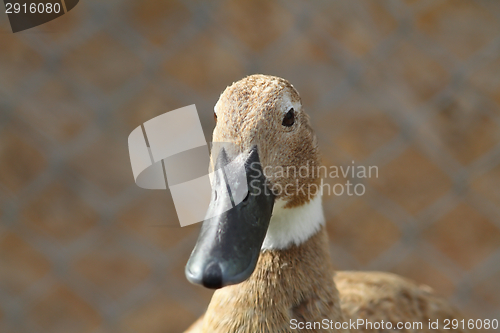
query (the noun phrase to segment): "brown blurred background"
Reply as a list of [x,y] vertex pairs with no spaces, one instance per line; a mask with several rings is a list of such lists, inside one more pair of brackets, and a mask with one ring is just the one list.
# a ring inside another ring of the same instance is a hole
[[165,112],[196,103],[208,140],[213,126],[212,109],[224,87],[250,73],[264,73],[286,77],[298,89],[318,135],[326,165],[378,165],[380,178],[367,180],[364,197],[324,197],[333,263],[338,270],[378,270],[394,272],[429,285],[472,318],[500,318],[500,0],[358,1],[112,1],[82,0],[73,11],[46,25],[12,35],[5,13],[0,16],[0,332],[152,332],[180,332],[205,311],[212,292],[186,282],[183,270],[200,227],[170,227],[178,221],[168,191],[141,190],[134,184],[127,148],[127,135],[143,122]]

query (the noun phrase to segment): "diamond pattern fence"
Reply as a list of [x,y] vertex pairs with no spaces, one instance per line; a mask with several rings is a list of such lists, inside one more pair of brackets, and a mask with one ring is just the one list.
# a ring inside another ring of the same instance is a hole
[[146,191],[134,185],[127,149],[127,135],[141,123],[167,111],[193,103],[197,105],[208,141],[212,132],[212,108],[225,86],[253,72],[287,77],[299,91],[318,135],[325,165],[370,165],[379,167],[379,178],[362,179],[367,191],[363,196],[328,196],[324,198],[333,263],[338,270],[380,270],[394,272],[431,286],[472,318],[500,318],[500,2],[495,0],[317,1],[117,1],[87,0],[59,19],[21,33],[11,34],[6,15],[0,15],[0,332],[181,332],[203,312],[212,293],[187,282],[182,271],[195,241],[199,226],[179,228],[169,191]]

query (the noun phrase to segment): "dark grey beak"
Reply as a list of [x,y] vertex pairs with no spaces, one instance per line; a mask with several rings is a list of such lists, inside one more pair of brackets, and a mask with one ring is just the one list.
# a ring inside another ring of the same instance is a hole
[[[214,173],[213,185],[214,193],[196,245],[186,266],[185,272],[188,280],[193,283],[200,284],[208,288],[217,289],[229,285],[240,283],[247,279],[253,272],[257,263],[261,247],[265,237],[271,217],[274,203],[274,196],[267,187],[265,178],[259,158],[257,147],[254,147],[246,158],[238,158],[229,164],[224,148],[219,154],[216,164],[216,169],[223,171]],[[246,172],[246,178],[248,189],[248,194],[239,204],[235,194],[231,192],[232,184],[236,178],[235,173],[244,168]],[[239,163],[244,164],[237,168],[233,167]],[[227,193],[230,195],[220,195],[220,193]]]

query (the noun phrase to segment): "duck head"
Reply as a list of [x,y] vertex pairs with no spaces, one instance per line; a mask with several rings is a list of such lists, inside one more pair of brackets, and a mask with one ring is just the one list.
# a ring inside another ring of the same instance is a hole
[[[211,288],[219,288],[244,281],[254,272],[261,250],[282,249],[302,243],[319,230],[320,225],[324,223],[320,196],[318,192],[319,177],[315,171],[319,163],[319,153],[316,140],[307,115],[303,110],[299,94],[289,82],[281,78],[263,75],[252,75],[234,83],[225,89],[214,108],[217,123],[213,133],[213,142],[231,143],[225,149],[212,149],[212,159],[217,170],[227,165],[224,172],[214,172],[212,180],[213,196],[196,245],[186,266],[186,275],[189,281]],[[236,182],[233,177],[237,168],[245,170],[248,193],[241,202],[235,202],[231,195],[216,194],[230,192],[231,182]]]

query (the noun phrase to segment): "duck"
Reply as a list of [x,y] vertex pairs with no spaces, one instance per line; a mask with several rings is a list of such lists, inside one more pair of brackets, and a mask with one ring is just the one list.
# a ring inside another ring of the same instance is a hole
[[[205,314],[190,326],[184,333],[207,333],[372,332],[467,332],[466,328],[444,329],[447,322],[463,319],[462,315],[449,303],[435,294],[430,287],[416,283],[398,275],[380,272],[335,272],[330,258],[320,185],[320,175],[313,170],[321,165],[318,143],[307,114],[302,106],[300,95],[291,83],[281,77],[259,74],[254,74],[233,83],[224,90],[214,108],[215,128],[213,132],[213,142],[229,143],[221,149],[211,151],[211,159],[216,169],[223,168],[227,174],[214,172],[212,179],[213,194],[195,246],[185,268],[186,277],[191,282],[215,290]],[[230,195],[221,195],[242,183],[231,184],[236,168],[245,168],[247,195],[239,202],[234,202]],[[281,170],[295,169],[303,172],[277,172]]]

